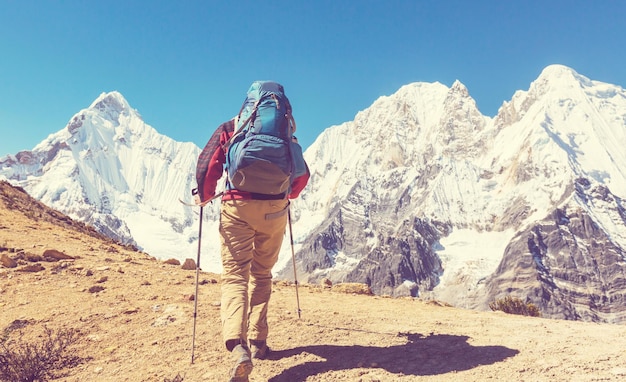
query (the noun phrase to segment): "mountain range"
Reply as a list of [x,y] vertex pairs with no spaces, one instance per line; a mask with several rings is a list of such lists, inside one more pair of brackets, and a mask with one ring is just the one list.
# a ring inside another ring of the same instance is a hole
[[[450,88],[440,83],[414,83],[403,86],[393,95],[381,97],[351,121],[327,128],[304,153],[312,174],[308,187],[292,205],[294,246],[298,280],[311,283],[323,280],[367,283],[376,294],[435,299],[466,308],[487,310],[490,302],[510,294],[538,306],[545,317],[615,323],[626,322],[626,151],[626,92],[619,86],[592,80],[563,65],[548,65],[526,91],[517,91],[510,101],[503,102],[495,118],[482,115],[465,86],[457,80]],[[194,143],[180,143],[162,135],[145,123],[119,92],[104,93],[87,108],[74,115],[64,129],[51,135],[32,150],[0,158],[0,178],[20,186],[41,202],[94,227],[102,233],[163,259],[196,257],[198,234],[198,210],[179,204],[195,185],[193,174],[200,149]],[[219,273],[218,202],[205,208],[201,268]],[[277,278],[294,278],[289,240],[285,240],[276,272]]]

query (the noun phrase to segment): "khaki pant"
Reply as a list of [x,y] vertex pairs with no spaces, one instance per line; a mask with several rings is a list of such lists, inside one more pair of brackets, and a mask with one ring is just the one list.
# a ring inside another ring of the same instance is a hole
[[222,331],[224,342],[228,340],[241,339],[247,344],[247,340],[266,340],[268,333],[267,314],[272,285],[272,268],[277,261],[287,222],[288,200],[230,200],[222,202],[220,219],[221,251],[223,270],[221,281],[221,309]]

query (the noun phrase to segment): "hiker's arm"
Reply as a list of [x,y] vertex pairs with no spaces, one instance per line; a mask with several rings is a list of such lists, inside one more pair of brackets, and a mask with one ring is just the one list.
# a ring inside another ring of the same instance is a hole
[[229,131],[223,130],[220,136],[220,145],[215,150],[209,162],[203,188],[203,193],[206,197],[207,200],[214,196],[217,184],[223,173],[223,167],[226,160],[223,147],[230,137]]
[[297,198],[303,189],[304,189],[308,182],[310,175],[309,169],[305,162],[306,169],[306,173],[305,174],[298,177],[293,181],[291,187],[291,191],[289,195],[289,199],[293,199]]

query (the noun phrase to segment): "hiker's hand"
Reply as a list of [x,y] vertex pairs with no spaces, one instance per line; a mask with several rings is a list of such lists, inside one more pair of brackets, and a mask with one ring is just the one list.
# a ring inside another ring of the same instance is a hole
[[209,203],[212,199],[212,196],[204,201],[202,201],[199,194],[195,194],[194,196],[194,200],[195,204],[201,207],[203,207]]

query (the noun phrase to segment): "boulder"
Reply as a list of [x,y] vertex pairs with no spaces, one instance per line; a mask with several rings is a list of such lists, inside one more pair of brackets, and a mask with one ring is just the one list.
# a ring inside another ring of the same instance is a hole
[[182,266],[182,269],[187,270],[195,270],[196,268],[196,263],[193,259],[187,258],[184,262]]
[[17,261],[16,261],[7,255],[8,254],[3,253],[0,257],[0,263],[3,267],[8,268],[13,268],[17,267]]

